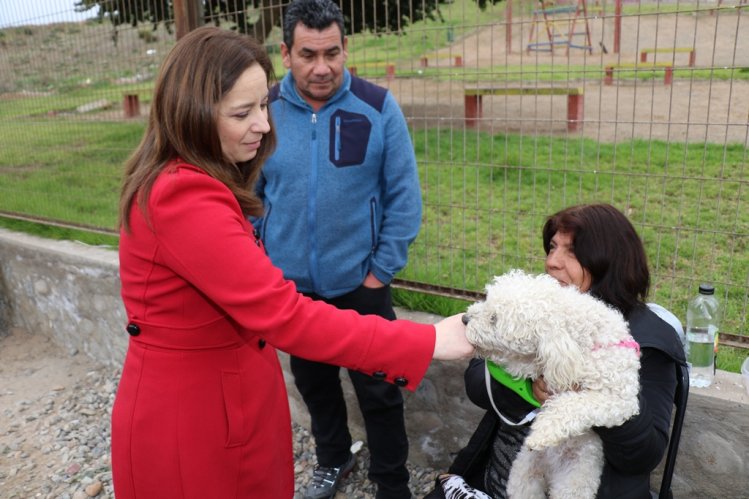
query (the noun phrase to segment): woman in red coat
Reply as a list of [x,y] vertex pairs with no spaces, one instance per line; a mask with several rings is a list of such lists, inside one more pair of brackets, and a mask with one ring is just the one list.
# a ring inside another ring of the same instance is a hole
[[252,189],[264,159],[272,152],[275,142],[267,109],[268,87],[272,74],[272,64],[261,46],[248,37],[216,28],[199,28],[181,39],[164,61],[154,93],[148,126],[141,144],[127,163],[121,198],[120,274],[130,342],[112,414],[112,465],[116,499],[243,497],[278,499],[294,496],[290,414],[284,380],[275,349],[365,372],[412,390],[419,384],[432,358],[453,359],[471,355],[459,315],[432,326],[359,315],[302,297],[270,262],[246,217],[260,214],[261,206]]

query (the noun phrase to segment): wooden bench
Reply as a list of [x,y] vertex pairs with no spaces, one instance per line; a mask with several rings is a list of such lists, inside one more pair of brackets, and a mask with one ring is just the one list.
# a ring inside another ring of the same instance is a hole
[[662,48],[646,48],[640,50],[640,62],[644,63],[647,62],[647,54],[656,54],[663,53],[667,54],[682,53],[689,53],[689,58],[688,67],[695,67],[696,55],[696,50],[692,47],[664,47]]
[[636,73],[637,71],[644,70],[651,71],[659,69],[664,69],[664,85],[671,85],[673,78],[673,68],[671,63],[664,63],[653,62],[649,63],[629,63],[609,64],[605,66],[604,85],[613,85],[613,80],[614,70],[619,70],[621,69]]
[[449,54],[429,54],[421,56],[420,61],[420,67],[428,67],[429,62],[429,58],[438,60],[443,59],[453,59],[453,67],[463,67],[463,60],[461,55],[457,55],[453,56]]
[[482,116],[482,96],[487,95],[545,95],[550,96],[563,95],[567,96],[567,130],[571,132],[578,130],[580,125],[583,121],[584,103],[583,96],[584,92],[582,87],[512,87],[508,88],[496,87],[469,87],[464,90],[464,117],[466,126],[474,127]]
[[349,71],[352,75],[356,76],[359,68],[385,68],[386,74],[386,78],[391,81],[395,75],[395,66],[393,63],[381,62],[371,62],[369,63],[362,63],[357,65],[353,65],[348,67]]

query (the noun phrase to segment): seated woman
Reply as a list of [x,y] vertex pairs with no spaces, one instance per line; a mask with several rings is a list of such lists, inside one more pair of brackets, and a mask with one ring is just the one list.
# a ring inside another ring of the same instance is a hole
[[[660,462],[667,448],[671,415],[676,385],[676,364],[685,364],[684,352],[675,328],[667,322],[674,316],[660,307],[654,312],[646,303],[650,278],[644,247],[632,224],[618,209],[606,204],[594,204],[567,208],[549,217],[542,231],[546,272],[564,285],[574,285],[621,311],[627,321],[632,335],[641,347],[640,390],[640,412],[619,427],[594,429],[603,442],[605,462],[597,498],[650,499],[650,474]],[[505,498],[507,480],[511,466],[530,428],[530,422],[522,422],[535,407],[508,388],[492,379],[490,383],[493,399],[502,415],[521,424],[515,425],[502,421],[490,404],[483,360],[473,359],[465,372],[466,391],[471,401],[487,411],[466,447],[462,449],[448,471],[464,478],[463,490],[475,489],[473,497]],[[547,393],[543,378],[533,381],[533,395],[541,404],[554,394]],[[426,497],[430,499],[445,498],[445,492],[438,478],[437,487]]]

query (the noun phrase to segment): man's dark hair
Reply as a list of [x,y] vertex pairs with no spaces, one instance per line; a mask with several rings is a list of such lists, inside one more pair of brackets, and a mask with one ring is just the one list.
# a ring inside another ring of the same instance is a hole
[[288,49],[292,47],[294,39],[294,30],[298,23],[301,23],[308,28],[318,30],[323,30],[329,27],[334,22],[338,25],[341,33],[341,42],[345,35],[343,15],[338,5],[331,0],[295,0],[288,6],[284,15],[283,26],[283,40]]
[[581,266],[591,274],[592,282],[590,293],[621,311],[625,316],[635,308],[644,303],[649,290],[650,280],[646,254],[641,240],[632,224],[622,212],[608,204],[591,204],[569,207],[551,216],[547,219],[542,232],[544,249],[547,255],[550,250],[552,237],[558,232],[571,234],[573,243],[573,252]]

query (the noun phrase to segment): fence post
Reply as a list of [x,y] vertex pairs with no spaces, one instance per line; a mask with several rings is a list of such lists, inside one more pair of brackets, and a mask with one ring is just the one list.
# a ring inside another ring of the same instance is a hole
[[505,36],[506,49],[505,51],[508,55],[512,51],[511,47],[512,43],[512,0],[506,0],[505,18],[506,30]]
[[583,121],[584,113],[584,95],[568,95],[567,118],[567,131],[572,132],[577,131]]
[[665,68],[664,79],[664,85],[670,85],[672,84],[673,74],[673,70],[672,66],[668,66]]
[[123,110],[125,118],[131,118],[136,117],[140,115],[140,111],[139,98],[137,94],[125,94],[123,98]]
[[613,72],[614,70],[612,66],[608,66],[605,68],[604,85],[612,85],[613,83]]
[[174,0],[173,6],[174,16],[174,20],[176,28],[176,39],[178,40],[191,31],[203,24],[202,9],[202,0]]
[[395,74],[395,68],[394,64],[388,64],[386,67],[386,76],[388,81],[392,80],[394,78]]
[[464,97],[464,115],[465,125],[469,127],[474,127],[477,123],[482,114],[482,95],[466,95]]
[[614,53],[620,53],[621,26],[622,16],[622,0],[615,0],[614,32],[614,47],[613,49]]

